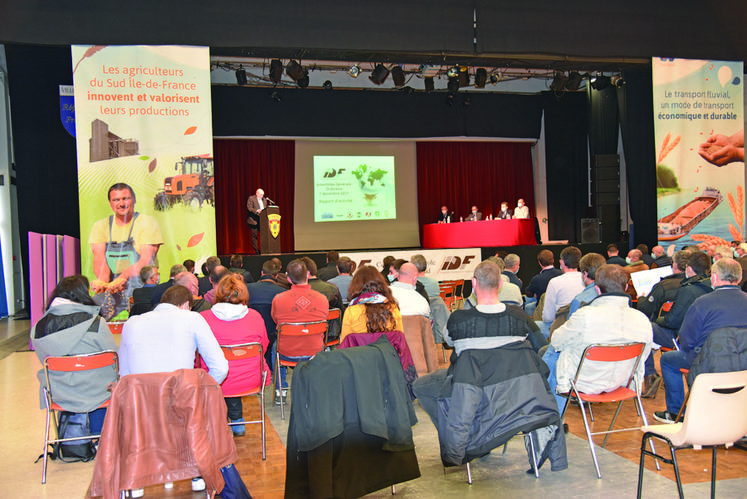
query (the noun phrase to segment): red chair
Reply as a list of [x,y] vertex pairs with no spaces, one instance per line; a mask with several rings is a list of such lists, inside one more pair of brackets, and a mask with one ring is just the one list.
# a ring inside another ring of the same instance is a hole
[[247,424],[261,424],[262,452],[262,459],[266,460],[266,434],[265,421],[264,388],[267,380],[268,372],[264,368],[264,362],[263,349],[261,343],[253,342],[240,344],[220,346],[228,362],[256,359],[257,365],[257,370],[260,374],[260,383],[256,386],[244,391],[238,393],[224,394],[230,397],[235,397],[258,396],[260,403],[260,419],[241,422],[229,422],[228,425],[233,426]]
[[[638,430],[640,427],[613,430],[614,424],[622,406],[622,401],[634,399],[639,415],[647,427],[648,423],[641,401],[639,384],[635,381],[634,377],[645,350],[645,342],[611,345],[594,344],[587,347],[583,354],[575,375],[571,382],[571,392],[562,395],[568,398],[560,418],[563,422],[571,398],[576,398],[579,403],[590,449],[598,478],[602,479],[594,446],[593,435],[606,434],[602,446],[605,447],[609,434],[614,432]],[[586,361],[605,362],[621,362],[634,360],[633,367],[626,383],[609,391],[598,394],[589,394],[579,391],[577,387],[579,379],[583,379],[583,369]],[[617,408],[607,431],[591,432],[587,418],[585,402],[590,403],[618,402]],[[656,467],[660,468],[657,460]]]
[[[282,323],[278,325],[278,333],[275,360],[276,367],[275,372],[275,386],[276,392],[283,389],[280,382],[280,367],[295,367],[299,361],[281,359],[281,356],[294,358],[301,357],[310,357],[324,350],[328,324],[326,320],[322,321],[291,323]],[[281,417],[284,421],[284,404],[281,396],[280,401]]]
[[[327,318],[328,326],[327,331],[325,337],[324,346],[325,344],[325,350],[330,350],[330,347],[337,347],[340,343],[340,334],[335,338],[329,339],[329,332],[333,321],[339,321],[341,317],[341,310],[338,308],[334,308],[329,310],[328,320]],[[341,332],[341,326],[337,331]]]
[[[53,381],[54,377],[50,378],[50,373],[68,373],[92,370],[108,367],[112,367],[118,380],[118,354],[113,351],[105,351],[96,353],[57,357],[50,356],[45,358],[43,363],[46,385],[43,389],[46,414],[45,437],[43,452],[42,484],[45,484],[48,458],[48,446],[56,443],[100,438],[100,434],[78,437],[60,438],[59,433],[61,412],[67,410],[54,402],[55,396],[55,390]],[[50,425],[53,421],[57,438],[50,439]],[[108,407],[111,399],[107,399],[95,409]]]

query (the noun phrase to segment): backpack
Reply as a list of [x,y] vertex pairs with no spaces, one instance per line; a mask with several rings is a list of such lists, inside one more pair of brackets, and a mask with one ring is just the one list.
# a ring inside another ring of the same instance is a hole
[[[67,442],[58,442],[53,445],[52,458],[61,460],[65,462],[76,462],[78,461],[87,462],[95,458],[96,453],[96,449],[91,439],[86,439]],[[59,438],[68,438],[86,436],[91,435],[89,424],[88,413],[75,413],[62,411],[60,415],[59,434]]]

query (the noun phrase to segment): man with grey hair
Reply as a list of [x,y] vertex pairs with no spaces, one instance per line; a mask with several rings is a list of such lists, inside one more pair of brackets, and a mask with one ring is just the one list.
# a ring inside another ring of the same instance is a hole
[[204,275],[198,279],[199,287],[199,295],[204,296],[212,287],[210,280],[210,275],[214,268],[222,264],[220,260],[217,256],[209,256],[206,260],[203,266]]
[[731,258],[722,258],[712,265],[710,278],[714,291],[703,295],[696,299],[688,309],[679,332],[679,350],[674,350],[661,354],[661,368],[666,390],[666,410],[654,412],[655,419],[663,423],[674,423],[678,412],[684,401],[684,385],[680,369],[689,369],[710,333],[717,329],[727,327],[747,327],[747,295],[737,286],[742,277],[742,267]]
[[154,307],[160,303],[163,293],[174,284],[174,279],[176,275],[187,270],[182,264],[174,264],[170,269],[169,276],[169,280],[163,283],[159,284],[154,288],[153,293],[151,297],[151,303]]
[[140,273],[140,278],[143,282],[143,286],[133,290],[133,302],[129,312],[130,316],[138,315],[152,310],[153,306],[151,302],[152,295],[160,278],[158,266],[148,265],[141,268]]
[[502,273],[509,278],[509,281],[517,286],[521,290],[523,287],[523,283],[521,279],[517,275],[520,265],[520,257],[515,254],[508,254],[504,259],[505,268]]
[[425,291],[429,298],[437,296],[440,296],[440,290],[438,281],[430,277],[424,276],[428,265],[425,256],[421,254],[416,254],[411,257],[411,263],[414,264],[418,272],[418,276],[417,280],[425,287]]
[[[520,288],[510,282],[508,277],[504,273],[505,265],[504,260],[497,256],[491,256],[485,260],[495,263],[501,272],[501,278],[503,282],[499,294],[499,300],[503,303],[521,306],[523,305],[523,300]],[[477,303],[477,299],[474,290],[472,293],[465,301],[463,308],[469,309],[474,307]]]

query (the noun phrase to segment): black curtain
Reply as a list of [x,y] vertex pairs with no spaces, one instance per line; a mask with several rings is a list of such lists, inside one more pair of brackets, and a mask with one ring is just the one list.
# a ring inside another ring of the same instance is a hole
[[654,134],[652,77],[651,68],[643,70],[628,71],[624,74],[626,85],[618,91],[620,122],[626,166],[629,196],[630,213],[634,226],[632,245],[644,243],[651,247],[657,244],[657,207],[655,149]]
[[588,147],[587,143],[588,127],[588,103],[586,93],[582,92],[542,92],[545,126],[546,167],[548,226],[548,237],[552,240],[566,240],[576,242],[580,240],[580,219],[585,216],[588,205]]

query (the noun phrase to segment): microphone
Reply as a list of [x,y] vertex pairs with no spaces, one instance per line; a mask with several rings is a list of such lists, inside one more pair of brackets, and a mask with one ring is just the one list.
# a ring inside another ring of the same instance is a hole
[[277,204],[266,195],[265,196],[266,201],[267,199],[268,206],[272,205],[276,205]]

